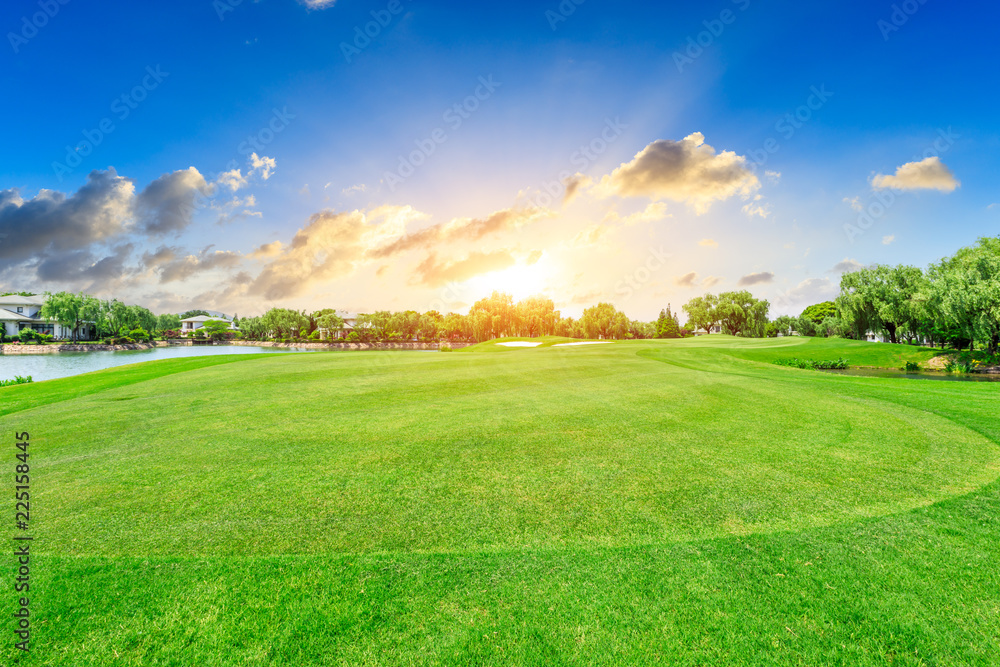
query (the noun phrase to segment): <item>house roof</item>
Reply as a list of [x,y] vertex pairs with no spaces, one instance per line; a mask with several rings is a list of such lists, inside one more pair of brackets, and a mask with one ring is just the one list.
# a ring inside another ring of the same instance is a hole
[[0,299],[0,307],[12,305],[19,306],[31,305],[32,306],[40,306],[44,305],[44,298],[37,296],[26,297],[17,295],[1,296]]
[[35,322],[35,319],[0,307],[0,321],[18,321]]
[[217,321],[221,321],[232,322],[225,318],[221,317],[205,316],[200,315],[181,320],[181,322],[205,322],[219,320]]

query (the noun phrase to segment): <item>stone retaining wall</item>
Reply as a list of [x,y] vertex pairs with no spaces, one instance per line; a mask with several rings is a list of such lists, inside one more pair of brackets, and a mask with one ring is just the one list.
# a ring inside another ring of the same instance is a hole
[[158,342],[154,343],[141,343],[117,345],[90,345],[72,344],[50,345],[34,345],[14,344],[0,345],[0,354],[9,355],[49,354],[63,352],[86,352],[109,351],[144,350],[166,345],[166,343]]

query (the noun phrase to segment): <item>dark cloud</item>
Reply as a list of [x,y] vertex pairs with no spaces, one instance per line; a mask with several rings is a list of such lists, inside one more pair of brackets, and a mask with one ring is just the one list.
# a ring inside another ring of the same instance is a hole
[[0,191],[0,271],[32,261],[40,261],[48,265],[47,271],[57,271],[51,264],[69,253],[79,262],[84,262],[84,255],[74,254],[87,250],[95,243],[112,241],[127,231],[126,227],[130,219],[134,190],[133,181],[118,176],[114,169],[90,172],[85,184],[74,194],[68,197],[63,193],[42,189],[33,199],[23,200],[16,189]]
[[174,257],[159,266],[160,283],[163,284],[175,281],[182,281],[202,272],[222,268],[234,268],[239,265],[243,257],[238,253],[230,251],[217,251],[211,252],[209,247],[195,255],[189,255],[182,257]]
[[212,193],[212,189],[194,166],[190,168],[163,175],[148,185],[136,198],[136,208],[143,231],[150,235],[157,236],[180,232],[191,224],[199,197],[207,196]]
[[746,275],[740,278],[737,284],[740,286],[748,286],[762,284],[772,283],[774,279],[774,273],[770,272],[760,272]]
[[863,265],[852,259],[846,258],[835,265],[827,272],[832,273],[849,273],[863,268]]

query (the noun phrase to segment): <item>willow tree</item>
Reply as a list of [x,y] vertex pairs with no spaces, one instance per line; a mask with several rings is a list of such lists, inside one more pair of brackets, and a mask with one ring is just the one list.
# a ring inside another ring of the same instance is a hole
[[898,343],[898,333],[916,329],[919,319],[918,295],[924,287],[925,279],[920,268],[903,265],[894,266],[875,265],[844,274],[841,278],[841,293],[837,301],[842,320],[861,338],[869,331],[883,331],[888,334],[891,343]]
[[768,301],[756,299],[748,290],[721,293],[718,297],[718,303],[717,312],[724,332],[736,336],[763,338],[767,336],[768,316],[770,305]]

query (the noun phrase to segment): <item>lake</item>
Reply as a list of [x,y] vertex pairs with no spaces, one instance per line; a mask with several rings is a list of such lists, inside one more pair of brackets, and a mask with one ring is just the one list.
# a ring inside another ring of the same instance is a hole
[[221,355],[270,353],[281,354],[311,352],[306,349],[238,346],[172,346],[141,350],[85,352],[66,352],[32,355],[0,355],[0,380],[12,379],[16,376],[31,376],[35,382],[72,376],[122,365],[165,359]]
[[900,378],[924,380],[978,382],[993,382],[1000,381],[1000,374],[950,374],[942,372],[908,372],[900,370],[886,369],[873,369],[856,368],[852,369],[832,369],[823,371],[831,374],[861,377],[892,378]]

